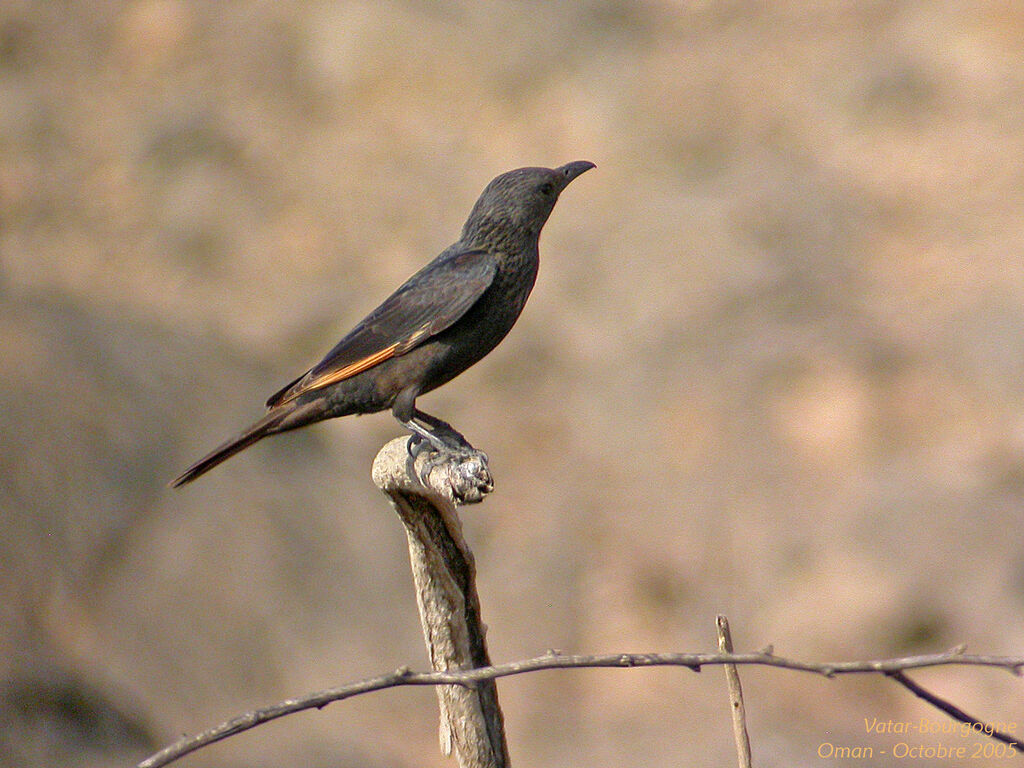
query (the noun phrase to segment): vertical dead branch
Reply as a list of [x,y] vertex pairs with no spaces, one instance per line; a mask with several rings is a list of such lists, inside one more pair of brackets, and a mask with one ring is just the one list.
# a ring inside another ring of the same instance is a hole
[[[752,768],[751,753],[748,731],[746,727],[745,712],[742,690],[738,672],[736,665],[727,663],[724,666],[729,694],[734,734],[737,750],[739,768]],[[733,648],[729,623],[727,617],[723,615],[718,615],[716,621],[719,650],[724,653],[733,653]]]
[[[433,670],[465,670],[490,665],[475,584],[475,562],[463,537],[456,504],[477,503],[493,488],[486,455],[480,452],[460,460],[452,460],[430,467],[431,454],[424,452],[415,459],[408,455],[406,438],[391,441],[378,453],[373,466],[373,481],[387,495],[405,527],[424,636]],[[505,768],[509,765],[503,720],[493,679],[466,686],[438,686],[441,750],[446,754],[455,753],[460,768]]]

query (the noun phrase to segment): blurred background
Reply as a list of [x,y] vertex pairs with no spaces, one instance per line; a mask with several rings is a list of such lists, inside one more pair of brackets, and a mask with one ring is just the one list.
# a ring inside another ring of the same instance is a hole
[[[489,453],[498,490],[464,515],[494,660],[503,662],[546,652],[713,651],[716,613],[730,616],[736,647],[822,661],[941,651],[963,642],[975,653],[1021,654],[1024,638],[1024,6],[1015,2],[620,2],[184,2],[5,2],[0,12],[0,765],[89,767],[131,764],[185,732],[194,733],[248,709],[403,666],[427,667],[401,526],[369,478],[373,455],[400,430],[388,414],[334,421],[261,443],[180,492],[165,487],[186,465],[261,414],[263,399],[314,362],[401,281],[453,241],[483,185],[506,169],[587,159],[599,165],[566,190],[543,235],[541,276],[517,328],[486,361],[420,402]],[[722,766],[735,760],[722,673],[666,669],[541,673],[500,682],[514,764],[535,766]],[[439,766],[434,692],[400,688],[280,720],[186,758],[187,766]],[[821,743],[891,752],[895,736],[867,734],[863,720],[947,720],[884,679],[821,680],[802,673],[743,668],[755,761],[762,766],[821,766]],[[1024,724],[1021,683],[1004,672],[944,667],[914,677],[979,718]],[[923,741],[955,746],[977,742],[948,735]]]

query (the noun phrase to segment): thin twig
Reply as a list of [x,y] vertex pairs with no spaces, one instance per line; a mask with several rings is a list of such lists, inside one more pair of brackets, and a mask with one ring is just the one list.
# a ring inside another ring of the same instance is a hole
[[[724,667],[727,683],[739,768],[752,768],[751,748],[746,724],[744,703],[742,689],[736,664],[726,663]],[[724,653],[732,654],[733,648],[728,618],[720,613],[716,620],[719,650]]]
[[531,659],[464,671],[418,673],[402,668],[392,673],[307,695],[246,713],[192,737],[185,737],[138,764],[138,768],[158,768],[200,748],[274,719],[300,711],[323,707],[331,703],[365,693],[399,686],[472,685],[477,682],[542,670],[577,668],[619,668],[661,666],[683,666],[695,671],[706,665],[743,664],[776,667],[819,674],[829,678],[842,674],[882,673],[889,674],[913,669],[951,665],[977,666],[1004,669],[1019,676],[1024,668],[1024,657],[992,656],[967,654],[958,648],[947,652],[880,660],[814,663],[790,659],[765,652],[745,653],[691,653],[580,655],[561,655],[553,653]]
[[969,725],[980,735],[985,735],[1005,743],[1016,746],[1021,746],[1021,737],[1006,734],[996,729],[992,726],[969,715],[951,703],[932,693],[909,678],[902,671],[893,671],[885,674],[889,677],[902,685],[917,696],[961,723]]

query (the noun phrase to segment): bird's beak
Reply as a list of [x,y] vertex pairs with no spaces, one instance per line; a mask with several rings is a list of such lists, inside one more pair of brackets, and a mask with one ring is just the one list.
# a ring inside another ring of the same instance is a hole
[[577,177],[588,170],[597,167],[594,163],[583,160],[571,162],[556,169],[560,176],[564,179],[562,189]]

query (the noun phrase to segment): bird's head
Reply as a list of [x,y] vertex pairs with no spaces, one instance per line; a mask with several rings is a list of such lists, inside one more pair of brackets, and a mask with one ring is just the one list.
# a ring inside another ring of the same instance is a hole
[[579,175],[596,166],[589,161],[575,161],[556,168],[528,167],[512,170],[497,177],[489,183],[477,201],[463,229],[462,241],[474,244],[487,245],[509,238],[538,236],[563,189]]

